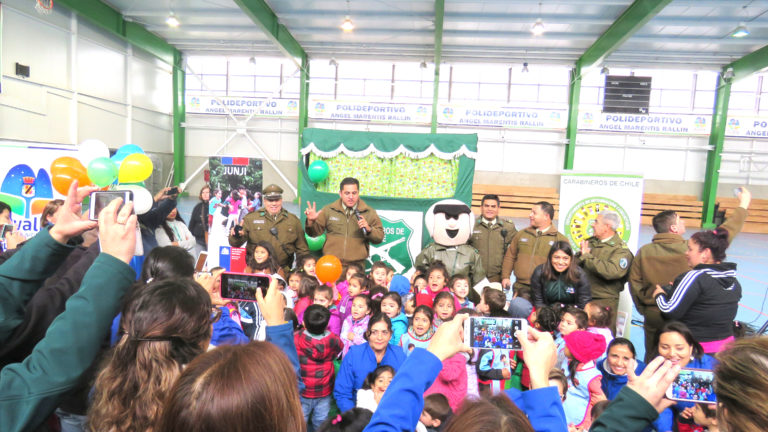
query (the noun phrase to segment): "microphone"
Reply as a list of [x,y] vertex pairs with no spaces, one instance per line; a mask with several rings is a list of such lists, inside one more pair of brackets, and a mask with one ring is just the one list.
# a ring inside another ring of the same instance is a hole
[[[358,220],[363,219],[360,213],[356,208],[354,211],[354,212]],[[368,231],[365,227],[361,228],[361,229],[364,235],[368,235]]]

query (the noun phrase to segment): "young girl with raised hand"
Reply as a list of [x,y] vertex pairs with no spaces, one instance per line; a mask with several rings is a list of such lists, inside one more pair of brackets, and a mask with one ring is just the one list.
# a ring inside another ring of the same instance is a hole
[[609,306],[605,306],[592,302],[588,302],[584,309],[588,316],[588,326],[587,331],[602,335],[605,339],[607,345],[609,345],[613,339],[613,335],[610,328],[612,315],[613,312]]
[[396,292],[389,292],[382,297],[380,308],[381,306],[381,312],[390,318],[392,325],[392,336],[389,343],[396,345],[398,344],[402,336],[408,329],[408,320],[404,313],[401,310],[401,296]]
[[361,389],[357,393],[357,400],[356,407],[367,409],[374,413],[384,393],[395,375],[395,371],[393,367],[388,365],[380,365],[373,372],[369,373],[365,380]]
[[389,268],[385,262],[381,261],[376,261],[378,262],[373,263],[369,274],[369,278],[373,286],[381,286],[386,288],[388,285],[387,276]]
[[406,355],[409,355],[413,349],[417,347],[426,348],[435,332],[433,324],[434,316],[432,309],[426,306],[422,305],[416,307],[413,316],[413,321],[407,332],[401,338],[399,343]]
[[563,406],[568,424],[573,425],[580,430],[589,430],[591,423],[591,418],[590,414],[593,404],[606,398],[601,386],[601,374],[595,365],[595,361],[606,349],[604,337],[585,331],[577,330],[570,333],[564,337],[566,345],[565,354],[569,360],[567,372],[569,380],[569,386]]
[[469,285],[469,280],[467,276],[457,275],[452,278],[450,283],[451,289],[458,302],[460,308],[469,308],[474,309],[475,305],[468,298],[470,286]]
[[354,297],[352,302],[350,315],[343,321],[341,332],[341,338],[344,345],[342,356],[345,356],[351,346],[358,345],[365,343],[365,333],[368,327],[368,322],[370,317],[371,307],[371,298],[363,293]]
[[628,339],[622,338],[615,338],[609,344],[607,350],[607,357],[597,362],[597,367],[603,376],[601,383],[602,389],[608,399],[611,400],[615,398],[621,389],[627,384],[628,378],[628,371],[634,367],[635,375],[640,375],[646,366],[642,361],[636,360],[636,354],[634,346]]
[[351,307],[353,298],[368,291],[369,281],[364,275],[359,273],[351,276],[348,281],[347,293],[342,298],[338,306],[340,317],[343,322],[351,313]]
[[450,320],[454,316],[456,311],[455,306],[455,297],[449,292],[440,292],[435,296],[434,305],[434,311],[435,315],[434,322],[434,327],[437,328],[446,321]]

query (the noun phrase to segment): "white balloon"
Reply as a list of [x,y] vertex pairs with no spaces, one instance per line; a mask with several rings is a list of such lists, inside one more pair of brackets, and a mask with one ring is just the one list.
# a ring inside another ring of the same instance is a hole
[[78,152],[78,158],[86,168],[94,159],[101,157],[110,157],[109,150],[105,143],[97,139],[86,139],[79,145]]
[[144,214],[152,208],[153,202],[153,195],[145,188],[138,185],[120,185],[115,189],[120,190],[129,190],[133,192],[134,211],[138,215]]

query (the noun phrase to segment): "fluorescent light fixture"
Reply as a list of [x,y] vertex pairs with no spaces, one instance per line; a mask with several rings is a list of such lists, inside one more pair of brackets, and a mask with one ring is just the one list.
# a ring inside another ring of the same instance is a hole
[[178,27],[181,23],[180,22],[173,12],[170,12],[170,13],[166,19],[165,22],[168,26],[174,28]]
[[541,18],[538,18],[534,24],[532,25],[530,29],[531,33],[535,36],[540,36],[545,32],[545,28],[543,22]]
[[747,23],[741,22],[733,31],[730,35],[731,37],[738,38],[742,38],[747,36],[751,33],[750,32],[745,24]]
[[347,15],[344,20],[340,27],[344,32],[351,32],[354,30],[355,26],[352,21],[349,15]]

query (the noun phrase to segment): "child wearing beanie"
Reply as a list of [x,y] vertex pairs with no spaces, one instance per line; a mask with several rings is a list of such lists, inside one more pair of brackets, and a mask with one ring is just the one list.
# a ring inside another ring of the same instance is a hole
[[573,425],[581,430],[589,430],[592,421],[590,413],[593,405],[598,401],[606,399],[601,387],[601,373],[596,367],[595,362],[606,350],[605,338],[601,335],[579,330],[565,336],[565,354],[569,361],[567,375],[569,379],[567,394],[563,406],[568,424]]

